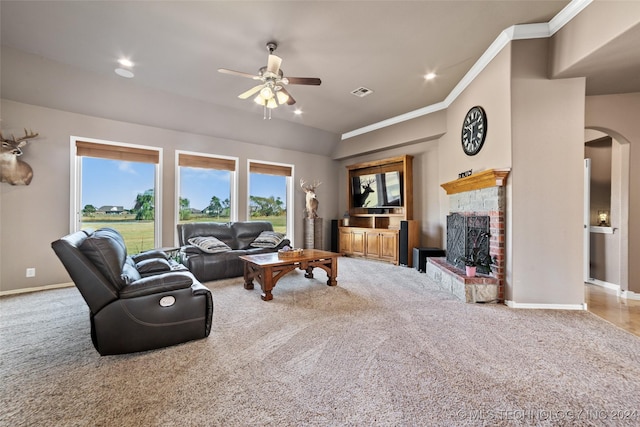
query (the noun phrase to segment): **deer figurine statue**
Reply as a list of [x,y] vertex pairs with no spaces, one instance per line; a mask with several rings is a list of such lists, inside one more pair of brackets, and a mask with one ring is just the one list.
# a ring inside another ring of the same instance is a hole
[[314,219],[318,217],[317,212],[319,202],[318,201],[316,195],[316,188],[322,183],[318,181],[314,181],[313,184],[307,184],[302,178],[300,181],[300,185],[302,189],[306,194],[306,213],[308,219]]
[[38,133],[28,132],[25,128],[25,136],[16,139],[12,134],[10,139],[5,138],[0,132],[0,139],[2,142],[2,147],[0,153],[0,162],[1,182],[6,182],[12,185],[29,185],[33,176],[33,171],[30,165],[18,158],[23,154],[22,149],[30,139],[37,137]]

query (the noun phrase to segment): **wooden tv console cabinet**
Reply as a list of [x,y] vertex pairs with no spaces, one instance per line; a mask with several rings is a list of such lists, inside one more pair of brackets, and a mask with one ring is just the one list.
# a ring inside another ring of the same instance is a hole
[[[346,256],[361,257],[389,262],[395,264],[413,265],[413,247],[420,247],[420,242],[418,222],[412,219],[413,212],[412,156],[401,156],[382,160],[362,163],[347,166],[347,186],[349,217],[342,220],[338,230],[339,252]],[[373,174],[399,171],[401,184],[402,201],[401,206],[377,207],[354,207],[352,186],[353,178]]]

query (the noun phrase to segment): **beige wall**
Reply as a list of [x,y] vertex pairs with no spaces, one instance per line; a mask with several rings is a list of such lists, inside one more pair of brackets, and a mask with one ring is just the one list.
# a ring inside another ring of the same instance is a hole
[[[620,144],[621,156],[628,157],[630,166],[628,170],[628,189],[625,182],[621,183],[624,192],[629,195],[628,204],[628,229],[627,238],[620,242],[623,252],[626,245],[628,248],[628,266],[623,266],[620,279],[621,289],[640,293],[640,263],[632,261],[640,258],[640,226],[635,219],[640,217],[640,168],[633,167],[640,164],[640,129],[637,125],[640,108],[640,93],[594,96],[587,97],[586,103],[585,126],[590,129],[596,129],[609,135]],[[624,234],[624,211],[623,214],[623,221],[620,225],[622,237]]]
[[[575,17],[560,31],[554,35],[551,47],[550,76],[553,78],[574,75],[575,70],[585,65],[583,59],[607,46],[608,42],[615,41],[616,37],[629,31],[638,31],[638,16],[640,16],[640,1],[621,1],[599,0],[593,2]],[[626,61],[624,47],[617,59],[619,61]]]
[[549,303],[575,305],[584,302],[583,274],[583,199],[584,117],[584,101],[585,79],[548,80],[546,76],[548,39],[513,42],[512,113],[513,136],[512,140],[513,168],[511,179],[513,188],[511,220],[512,224],[512,268],[511,272],[512,300],[519,303]]
[[[69,232],[70,216],[70,136],[76,136],[159,147],[163,147],[162,180],[162,246],[175,244],[175,149],[239,157],[239,181],[240,219],[246,219],[246,168],[248,158],[267,161],[294,164],[295,224],[294,244],[301,246],[303,241],[303,224],[304,194],[296,184],[301,177],[310,180],[318,179],[323,183],[318,189],[319,216],[329,219],[335,217],[338,206],[335,195],[338,190],[335,162],[329,157],[217,138],[110,120],[2,100],[2,131],[19,133],[25,126],[41,135],[28,144],[23,157],[34,169],[34,178],[29,186],[11,186],[5,183],[0,184],[0,291],[5,291],[43,286],[68,282],[69,278],[50,247],[51,242]],[[26,278],[24,270],[29,267],[36,268],[36,278]],[[326,224],[324,243],[329,248],[330,229]]]

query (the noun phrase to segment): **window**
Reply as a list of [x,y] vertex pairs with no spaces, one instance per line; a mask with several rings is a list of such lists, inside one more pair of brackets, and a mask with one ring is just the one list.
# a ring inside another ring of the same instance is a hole
[[232,158],[214,157],[195,153],[177,152],[177,159],[179,184],[175,187],[179,189],[178,197],[177,216],[179,223],[199,221],[224,222],[234,221],[237,217],[236,188],[236,169],[237,159]]
[[72,176],[72,209],[71,230],[75,231],[88,228],[96,229],[104,227],[114,228],[122,234],[129,254],[133,254],[157,247],[160,240],[160,212],[159,183],[161,150],[141,146],[86,139],[71,138],[74,170]]
[[293,232],[292,210],[287,207],[292,205],[291,201],[293,197],[291,189],[292,185],[293,166],[289,165],[249,161],[249,206],[248,219],[253,220],[263,220],[271,222],[275,231],[285,233],[292,240]]

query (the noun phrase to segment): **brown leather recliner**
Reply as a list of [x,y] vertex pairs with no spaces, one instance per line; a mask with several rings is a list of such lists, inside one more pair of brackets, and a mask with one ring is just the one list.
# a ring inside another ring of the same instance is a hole
[[161,251],[149,251],[129,257],[122,237],[115,229],[103,228],[96,231],[86,230],[73,233],[53,242],[51,246],[61,261],[88,305],[90,310],[91,338],[96,349],[102,356],[150,350],[206,337],[210,334],[213,308],[211,292],[204,286],[183,266],[170,259]]

